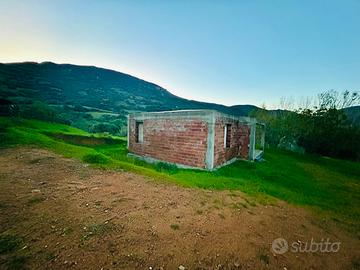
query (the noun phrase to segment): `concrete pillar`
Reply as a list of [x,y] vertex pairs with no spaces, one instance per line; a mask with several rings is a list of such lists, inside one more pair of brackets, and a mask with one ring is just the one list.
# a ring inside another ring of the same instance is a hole
[[255,148],[256,132],[256,123],[252,123],[250,127],[250,135],[249,152],[249,160],[254,160],[255,156]]
[[211,170],[214,168],[214,150],[215,144],[214,146],[215,134],[215,115],[213,112],[207,123],[208,127],[207,147],[205,163],[206,163],[206,169]]

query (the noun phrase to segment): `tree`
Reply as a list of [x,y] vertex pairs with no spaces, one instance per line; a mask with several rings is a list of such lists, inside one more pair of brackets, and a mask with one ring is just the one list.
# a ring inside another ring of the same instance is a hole
[[70,124],[70,120],[66,119],[66,115],[60,113],[48,105],[44,103],[39,101],[36,101],[29,105],[23,105],[20,108],[19,116],[25,118],[32,119],[36,119],[44,121],[52,122],[56,122],[66,124]]
[[355,105],[359,105],[360,103],[360,96],[359,92],[351,92],[347,90],[346,90],[341,93],[337,91],[334,90],[330,90],[319,94],[318,99],[319,108],[328,109],[342,109]]
[[97,123],[99,124],[95,124],[91,126],[90,125],[89,131],[92,133],[102,133],[107,132],[111,134],[115,135],[119,133],[119,127],[115,125],[107,123]]
[[20,115],[25,118],[34,119],[53,122],[55,120],[56,112],[50,107],[46,104],[42,102],[38,101],[33,102],[30,106],[25,106],[21,108]]
[[[281,140],[286,139],[290,141],[294,141],[300,146],[304,148],[306,152],[315,153],[328,156],[349,159],[360,159],[360,129],[349,122],[345,113],[344,108],[360,104],[360,97],[359,92],[352,92],[348,91],[340,92],[333,90],[329,90],[318,95],[317,100],[307,99],[302,101],[302,108],[297,109],[293,109],[295,102],[291,99],[282,99],[281,104],[283,110],[269,111],[262,109],[257,110],[252,113],[258,120],[266,124],[266,140],[270,145],[277,146]],[[312,107],[311,103],[315,104]]]

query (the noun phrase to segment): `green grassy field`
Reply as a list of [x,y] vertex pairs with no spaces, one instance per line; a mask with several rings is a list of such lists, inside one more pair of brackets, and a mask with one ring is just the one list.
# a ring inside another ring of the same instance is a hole
[[213,172],[180,169],[164,163],[150,164],[131,158],[127,157],[126,138],[97,135],[91,135],[81,130],[64,125],[31,120],[0,117],[0,141],[1,147],[13,147],[19,145],[32,145],[42,148],[48,149],[64,156],[78,159],[106,169],[121,169],[141,174],[162,181],[170,181],[186,187],[195,187],[208,189],[229,190],[239,190],[250,195],[256,203],[271,203],[277,198],[293,204],[308,207],[327,218],[331,218],[351,230],[359,231],[360,227],[360,164],[356,162],[345,161],[310,155],[303,155],[286,152],[275,149],[267,149],[264,162],[257,162],[239,161]]

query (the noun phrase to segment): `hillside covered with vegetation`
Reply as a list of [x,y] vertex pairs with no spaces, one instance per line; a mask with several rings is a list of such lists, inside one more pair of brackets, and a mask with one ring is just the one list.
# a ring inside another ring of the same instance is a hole
[[[56,64],[49,62],[40,63],[29,62],[25,63],[0,64],[0,98],[6,99],[16,104],[24,111],[23,115],[32,116],[39,119],[39,114],[49,114],[42,119],[66,123],[85,130],[97,132],[107,131],[114,134],[124,135],[126,125],[125,120],[127,113],[135,111],[158,111],[182,109],[213,109],[237,115],[246,115],[256,107],[252,105],[229,107],[217,104],[207,103],[184,99],[176,96],[160,86],[154,84],[120,72],[91,66],[81,66],[66,64]],[[53,112],[46,112],[46,105],[50,105]]]
[[295,108],[284,107],[280,110],[269,110],[251,105],[243,105],[227,106],[184,99],[174,95],[162,87],[123,73],[91,66],[81,66],[66,64],[56,64],[49,62],[39,63],[27,62],[25,63],[0,64],[0,115],[8,115],[31,119],[67,124],[91,133],[105,133],[120,136],[126,136],[127,128],[126,117],[128,113],[138,111],[158,111],[184,109],[212,109],[239,116],[253,116],[266,124],[267,144],[273,147],[280,146],[286,149],[319,154],[333,157],[356,160],[360,158],[360,96],[358,92],[345,91],[341,93],[332,90],[321,93],[315,103],[301,108]]

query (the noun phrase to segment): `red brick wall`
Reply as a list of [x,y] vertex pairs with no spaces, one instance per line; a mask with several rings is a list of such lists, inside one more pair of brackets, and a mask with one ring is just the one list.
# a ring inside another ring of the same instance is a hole
[[136,121],[130,118],[129,133],[129,151],[137,155],[146,156],[169,162],[191,166],[205,168],[205,161],[207,146],[208,126],[206,122],[201,120],[177,119],[151,119],[142,121],[144,129],[144,143],[136,143],[135,130]]
[[[248,147],[250,135],[250,127],[244,124],[245,123],[240,123],[231,119],[225,118],[217,118],[215,123],[214,158],[214,167],[219,166],[232,159],[236,157],[248,159],[249,148]],[[231,141],[229,149],[224,147],[224,128],[226,124],[231,124]]]

